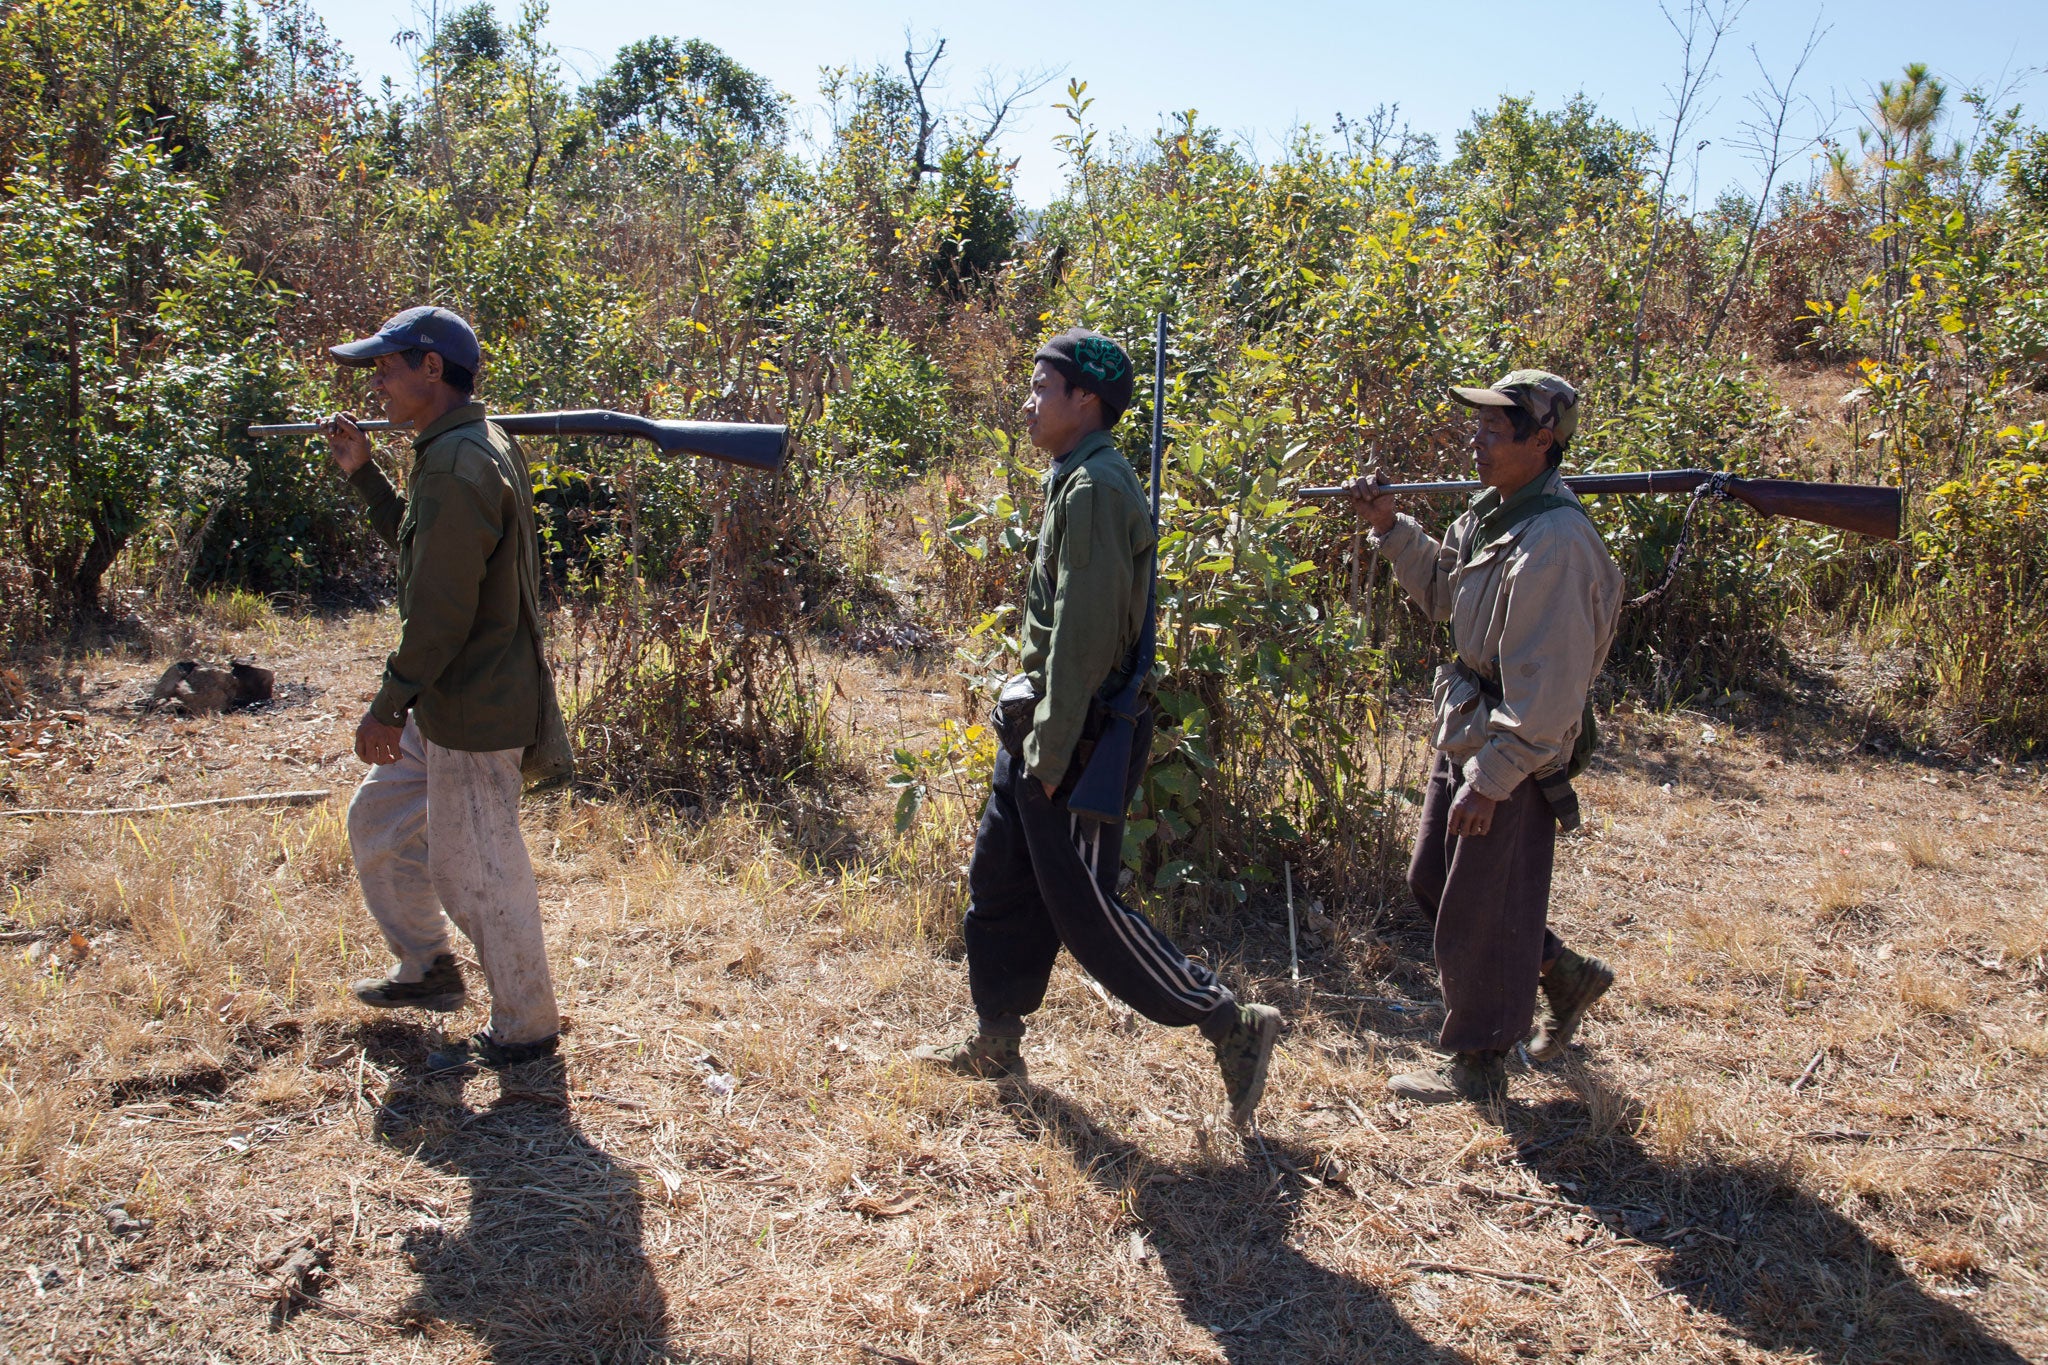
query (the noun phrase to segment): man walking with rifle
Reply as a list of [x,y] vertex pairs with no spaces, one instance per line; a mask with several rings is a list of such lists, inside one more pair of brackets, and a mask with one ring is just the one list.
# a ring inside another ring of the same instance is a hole
[[[1148,767],[1152,722],[1134,687],[1150,669],[1156,525],[1134,471],[1109,435],[1134,393],[1131,362],[1122,346],[1095,332],[1074,328],[1037,351],[1024,413],[1032,444],[1053,458],[1026,602],[1020,675],[1005,689],[996,720],[1002,742],[969,870],[970,903],[964,922],[970,991],[979,1021],[975,1034],[959,1043],[916,1048],[916,1058],[966,1075],[1022,1077],[1025,1018],[1040,1007],[1061,946],[1108,991],[1156,1023],[1198,1027],[1213,1045],[1234,1122],[1248,1121],[1261,1096],[1280,1025],[1278,1010],[1239,1003],[1225,985],[1117,896],[1125,808]],[[1091,763],[1113,762],[1120,771],[1095,775],[1114,793],[1104,802],[1073,802]],[[1106,741],[1122,714],[1118,744]]]
[[523,755],[538,740],[552,683],[538,653],[538,555],[528,465],[516,442],[490,422],[472,394],[481,348],[466,321],[444,309],[422,307],[397,314],[372,337],[330,348],[341,364],[368,368],[391,425],[415,431],[406,497],[396,492],[372,459],[367,439],[348,413],[321,423],[333,458],[365,501],[374,530],[397,551],[400,639],[356,734],[355,753],[373,767],[348,808],[349,842],[365,901],[398,962],[384,977],[355,982],[354,994],[370,1007],[454,1011],[464,1005],[467,991],[450,940],[450,916],[474,946],[491,991],[490,1023],[466,1042],[431,1054],[430,1065],[440,1070],[476,1062],[500,1068],[554,1053],[561,1023],[545,952],[535,878],[519,825]]
[[1588,693],[1611,645],[1621,601],[1621,574],[1558,467],[1578,423],[1578,395],[1568,382],[1549,372],[1521,369],[1486,388],[1452,388],[1454,400],[1475,410],[1474,445],[1482,490],[1440,541],[1395,507],[1375,476],[1355,480],[1350,491],[1401,585],[1432,620],[1451,622],[1455,656],[1436,672],[1433,764],[1407,881],[1432,922],[1446,1014],[1439,1042],[1450,1058],[1436,1070],[1393,1076],[1392,1093],[1424,1102],[1499,1100],[1506,1092],[1505,1056],[1527,1034],[1540,987],[1543,1008],[1527,1047],[1539,1061],[1561,1055],[1586,1012],[1614,983],[1610,967],[1568,949],[1546,925],[1556,833],[1579,823],[1571,782],[1594,742]]

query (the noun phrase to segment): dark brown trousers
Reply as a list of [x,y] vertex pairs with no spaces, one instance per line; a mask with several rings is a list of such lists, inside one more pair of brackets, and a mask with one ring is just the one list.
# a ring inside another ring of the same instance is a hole
[[1458,837],[1448,833],[1449,813],[1464,781],[1459,765],[1438,753],[1425,794],[1416,845],[1408,876],[1410,889],[1435,926],[1434,947],[1446,1012],[1439,1043],[1447,1051],[1509,1050],[1526,1038],[1531,1027],[1540,972],[1564,947],[1546,926],[1557,821],[1534,780],[1526,780],[1497,809],[1487,835]]

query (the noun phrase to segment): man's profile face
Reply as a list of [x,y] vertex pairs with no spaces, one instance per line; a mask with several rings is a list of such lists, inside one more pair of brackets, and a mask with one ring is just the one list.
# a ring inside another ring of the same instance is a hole
[[375,358],[369,388],[382,399],[385,417],[401,426],[412,424],[419,414],[431,411],[440,398],[443,360],[438,354],[426,353],[417,369],[411,368],[401,354],[383,354]]
[[1083,437],[1100,426],[1100,400],[1097,395],[1077,387],[1070,390],[1064,377],[1045,360],[1034,362],[1029,394],[1021,410],[1026,422],[1029,438],[1035,447],[1056,458],[1063,456],[1073,449]]
[[1555,437],[1546,429],[1536,429],[1526,440],[1516,441],[1513,423],[1504,408],[1476,408],[1473,437],[1478,479],[1487,486],[1511,494],[1538,476],[1548,467],[1549,453]]

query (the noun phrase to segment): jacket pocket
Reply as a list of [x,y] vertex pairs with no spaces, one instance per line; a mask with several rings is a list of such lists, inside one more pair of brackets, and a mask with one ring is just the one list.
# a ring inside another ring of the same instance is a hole
[[1501,590],[1500,576],[1507,571],[1506,556],[1507,542],[1498,542],[1481,550],[1460,570],[1452,603],[1451,620],[1454,640],[1473,642],[1484,640],[1498,603]]
[[1460,661],[1454,660],[1436,668],[1432,690],[1435,705],[1436,725],[1432,738],[1433,747],[1456,760],[1463,760],[1483,746],[1490,709],[1486,704],[1476,675]]

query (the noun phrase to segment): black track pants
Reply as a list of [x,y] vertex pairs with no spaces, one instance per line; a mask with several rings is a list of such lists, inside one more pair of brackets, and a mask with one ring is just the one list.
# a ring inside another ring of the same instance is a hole
[[[1008,1030],[1041,1006],[1055,960],[1062,945],[1110,993],[1153,1021],[1170,1026],[1211,1025],[1234,1016],[1234,998],[1207,967],[1190,959],[1142,915],[1123,905],[1114,893],[1121,865],[1123,822],[1100,822],[1070,814],[1065,803],[1073,775],[1054,798],[1006,751],[999,751],[969,870],[970,905],[964,923],[971,995],[983,1025]],[[1145,716],[1137,734],[1125,793],[1133,793],[1150,757],[1151,722]]]

